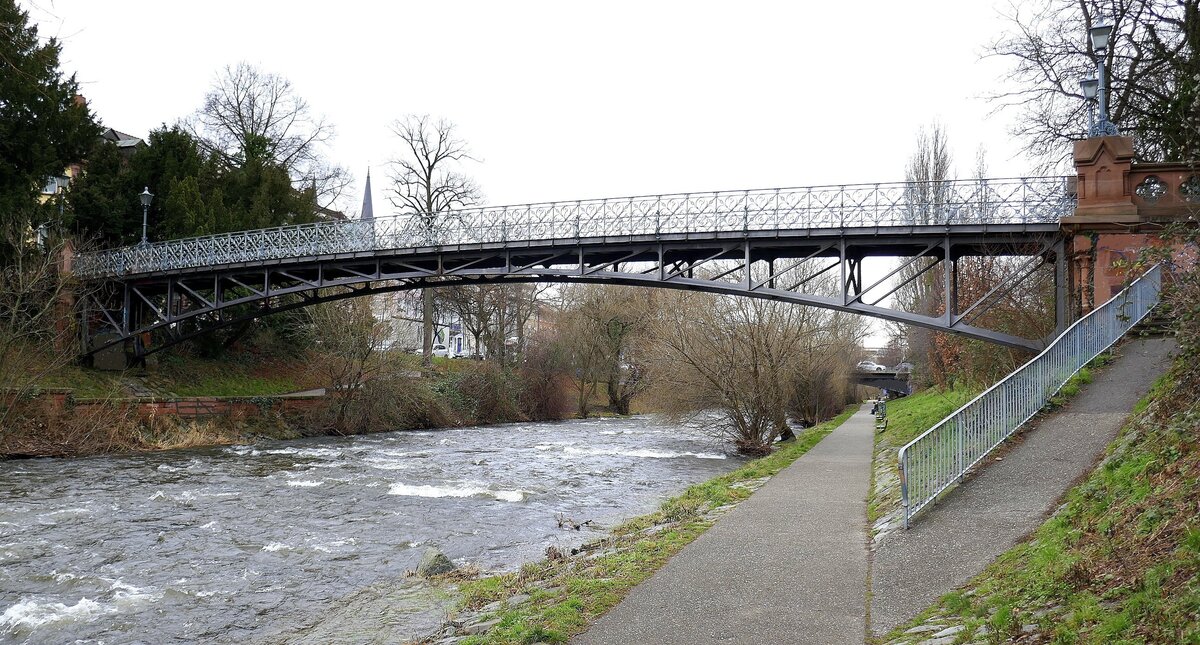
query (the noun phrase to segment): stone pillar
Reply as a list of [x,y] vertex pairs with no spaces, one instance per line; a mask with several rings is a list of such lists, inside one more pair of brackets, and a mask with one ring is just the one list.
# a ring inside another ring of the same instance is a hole
[[59,288],[58,298],[55,304],[54,319],[55,328],[54,349],[59,352],[74,352],[76,336],[74,332],[76,323],[75,316],[75,291],[70,279],[73,267],[74,253],[72,241],[67,240],[61,248],[58,260],[58,278],[62,284]]
[[1132,192],[1127,182],[1133,166],[1133,141],[1130,137],[1110,136],[1084,139],[1075,142],[1073,155],[1077,176],[1078,205],[1073,216],[1065,219],[1076,224],[1099,224],[1108,227],[1121,224],[1134,225],[1138,224],[1138,210],[1132,199]]
[[1079,306],[1083,313],[1105,302],[1122,289],[1126,278],[1123,271],[1113,267],[1122,260],[1135,260],[1140,250],[1157,241],[1157,234],[1148,231],[1135,191],[1137,172],[1133,163],[1133,139],[1121,136],[1092,137],[1075,142],[1073,158],[1077,173],[1076,186],[1078,205],[1073,215],[1062,219],[1064,231],[1073,235],[1072,282],[1078,286]]

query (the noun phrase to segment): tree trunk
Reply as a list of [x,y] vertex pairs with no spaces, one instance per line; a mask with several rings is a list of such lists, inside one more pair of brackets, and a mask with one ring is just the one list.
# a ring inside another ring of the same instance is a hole
[[423,339],[422,364],[427,369],[432,367],[433,331],[433,291],[429,288],[422,290],[423,308]]
[[620,373],[610,374],[607,384],[607,391],[610,407],[614,413],[624,416],[629,416],[630,401],[631,397],[624,390],[620,382]]
[[471,358],[483,358],[483,354],[481,346],[481,332],[473,332],[472,331],[473,343],[471,349]]

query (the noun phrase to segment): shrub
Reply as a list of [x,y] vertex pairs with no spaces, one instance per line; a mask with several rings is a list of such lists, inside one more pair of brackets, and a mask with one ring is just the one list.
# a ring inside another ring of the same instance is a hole
[[554,420],[566,418],[570,413],[573,398],[568,388],[567,362],[560,347],[548,342],[535,342],[526,349],[519,373],[521,388],[519,399],[520,409],[527,418],[535,420]]
[[520,388],[511,372],[492,362],[478,363],[475,369],[462,373],[456,381],[455,388],[463,399],[472,403],[473,407],[470,415],[476,423],[493,423],[520,420],[525,418],[518,404]]

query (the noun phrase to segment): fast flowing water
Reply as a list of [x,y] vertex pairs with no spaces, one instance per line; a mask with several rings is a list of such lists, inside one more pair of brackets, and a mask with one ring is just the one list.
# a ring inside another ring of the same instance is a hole
[[564,530],[557,525],[559,515],[604,526],[647,511],[688,485],[728,471],[738,464],[699,430],[638,418],[525,424],[305,440],[130,456],[0,462],[0,643],[60,643],[277,642],[330,607],[369,587],[402,586],[426,547],[435,546],[459,563],[474,563],[486,570],[510,570],[542,556],[549,545],[567,548],[595,537],[600,529]]

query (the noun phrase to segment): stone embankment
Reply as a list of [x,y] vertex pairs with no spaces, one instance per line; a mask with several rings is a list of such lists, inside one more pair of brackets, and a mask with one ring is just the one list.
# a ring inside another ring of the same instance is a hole
[[245,419],[259,416],[268,412],[289,413],[301,413],[309,411],[325,399],[324,394],[291,395],[245,397],[170,397],[144,396],[113,398],[75,398],[70,389],[46,389],[38,393],[34,398],[42,401],[52,410],[58,412],[73,410],[85,413],[89,408],[106,407],[131,411],[143,419],[159,416],[174,416],[182,418],[205,418],[227,416]]

